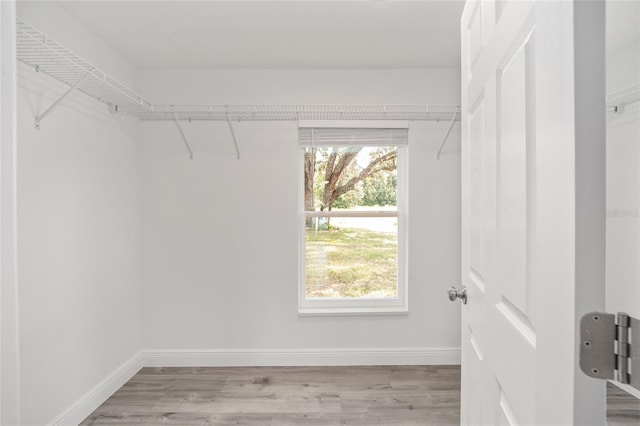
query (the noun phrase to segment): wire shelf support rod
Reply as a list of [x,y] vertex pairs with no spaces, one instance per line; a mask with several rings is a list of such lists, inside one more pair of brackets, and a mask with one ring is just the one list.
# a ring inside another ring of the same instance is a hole
[[42,113],[35,118],[34,128],[37,130],[40,130],[40,122],[48,115],[52,112],[54,108],[58,105],[81,85],[89,76],[91,72],[87,72],[83,77],[72,86],[62,95],[55,101]]
[[455,123],[457,113],[454,113],[446,133],[443,141],[437,153],[437,158],[439,161],[441,154],[442,150],[447,141],[450,134]]
[[174,122],[182,138],[187,150],[188,151],[190,160],[193,160],[193,153],[188,141],[179,122],[179,119],[176,113],[174,113]]
[[240,154],[236,136],[231,120],[227,120],[227,121],[232,138],[234,145],[237,159],[240,160]]

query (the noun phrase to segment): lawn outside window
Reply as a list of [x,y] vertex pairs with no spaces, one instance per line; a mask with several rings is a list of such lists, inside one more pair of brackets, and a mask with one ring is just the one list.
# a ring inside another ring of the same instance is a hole
[[402,314],[407,312],[407,214],[406,210],[408,125],[401,123],[382,123],[380,128],[366,122],[367,127],[358,127],[348,122],[339,127],[299,127],[301,174],[300,197],[299,314],[304,315]]

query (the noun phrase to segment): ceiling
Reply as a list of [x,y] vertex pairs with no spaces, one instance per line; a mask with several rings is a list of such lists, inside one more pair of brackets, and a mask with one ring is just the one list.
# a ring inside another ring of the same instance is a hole
[[460,67],[460,35],[459,24],[464,2],[455,0],[441,1],[237,1],[77,1],[61,2],[63,7],[140,68],[251,68],[356,69]]

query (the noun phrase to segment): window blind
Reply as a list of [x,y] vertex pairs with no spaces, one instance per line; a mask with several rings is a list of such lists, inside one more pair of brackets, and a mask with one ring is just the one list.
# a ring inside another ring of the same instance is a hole
[[325,127],[319,128],[309,127],[305,128],[303,127],[299,129],[299,147],[306,147],[337,146],[401,146],[408,145],[408,128],[331,128]]

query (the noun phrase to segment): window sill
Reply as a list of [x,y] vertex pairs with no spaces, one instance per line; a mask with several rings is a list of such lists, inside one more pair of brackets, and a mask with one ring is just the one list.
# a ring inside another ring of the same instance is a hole
[[340,307],[324,308],[316,307],[314,308],[307,307],[303,308],[298,308],[298,316],[375,316],[398,315],[409,315],[408,307]]

